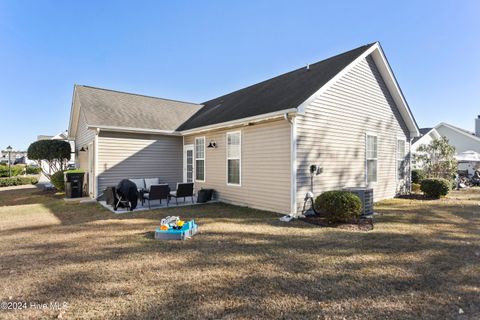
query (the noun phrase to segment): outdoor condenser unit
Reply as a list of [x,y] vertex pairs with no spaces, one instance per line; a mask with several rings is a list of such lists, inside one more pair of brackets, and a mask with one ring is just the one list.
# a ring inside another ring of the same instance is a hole
[[355,194],[361,199],[363,208],[362,209],[362,216],[368,216],[373,214],[373,189],[371,188],[354,187],[348,188],[349,187],[345,188],[344,189],[344,190],[352,193]]

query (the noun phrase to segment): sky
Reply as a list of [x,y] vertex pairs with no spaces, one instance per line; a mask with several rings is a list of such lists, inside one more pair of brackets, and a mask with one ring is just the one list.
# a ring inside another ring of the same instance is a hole
[[224,94],[371,42],[380,41],[419,127],[430,127],[444,121],[469,130],[474,130],[474,119],[480,111],[480,0],[433,1],[247,1],[70,1],[34,1],[0,0],[0,150],[10,145],[17,150],[26,149],[40,134],[54,135],[68,128],[70,109],[74,83],[199,103]]

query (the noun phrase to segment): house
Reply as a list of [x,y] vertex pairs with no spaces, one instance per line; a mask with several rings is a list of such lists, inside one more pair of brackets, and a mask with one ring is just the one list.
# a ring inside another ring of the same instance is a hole
[[[433,128],[424,128],[420,129],[420,136],[416,138],[412,141],[412,154],[418,154],[418,148],[424,144],[428,144],[433,140],[442,137],[446,137],[451,145],[455,147],[456,157],[459,161],[459,170],[469,170],[471,174],[478,164],[472,164],[469,162],[479,162],[477,161],[464,161],[467,159],[466,154],[471,154],[480,153],[480,114],[475,120],[475,132],[472,132],[447,123],[442,122]],[[413,168],[421,168],[423,164],[413,161]]]
[[8,165],[9,161],[12,166],[16,162],[22,158],[24,162],[25,161],[27,153],[26,151],[18,150],[13,150],[9,151],[6,149],[4,150],[0,150],[0,164],[4,164]]
[[213,187],[220,201],[283,213],[300,213],[305,195],[310,189],[310,164],[322,166],[322,173],[314,179],[314,193],[347,187],[373,187],[375,200],[393,197],[408,188],[410,175],[409,154],[411,139],[419,135],[418,127],[382,50],[379,42],[369,44],[208,101],[200,104],[164,99],[79,85],[74,86],[68,137],[76,142],[77,165],[89,173],[89,193],[96,198],[108,185],[115,185],[122,178],[158,177],[173,188],[178,181],[195,182],[196,189]]

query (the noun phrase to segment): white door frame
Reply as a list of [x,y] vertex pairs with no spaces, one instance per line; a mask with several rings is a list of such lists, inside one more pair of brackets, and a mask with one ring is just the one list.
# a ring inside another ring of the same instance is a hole
[[192,144],[187,144],[189,145],[184,145],[183,150],[183,182],[187,182],[187,151],[192,151],[192,182],[196,181],[195,180],[195,170],[194,151],[194,145]]

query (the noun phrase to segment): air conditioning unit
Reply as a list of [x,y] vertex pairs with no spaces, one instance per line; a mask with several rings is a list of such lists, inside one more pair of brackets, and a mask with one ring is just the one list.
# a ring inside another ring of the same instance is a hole
[[362,209],[362,216],[368,216],[373,214],[373,189],[371,188],[357,187],[349,187],[342,189],[345,191],[351,192],[351,193],[355,194],[361,199],[363,208]]

